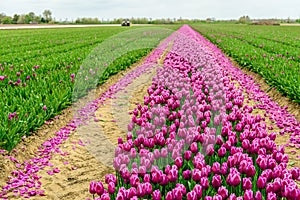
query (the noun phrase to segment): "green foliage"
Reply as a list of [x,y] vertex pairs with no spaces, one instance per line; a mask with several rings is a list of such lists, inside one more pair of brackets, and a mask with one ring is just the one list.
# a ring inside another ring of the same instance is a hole
[[228,55],[238,62],[240,66],[245,67],[261,75],[272,88],[276,89],[294,101],[300,103],[300,58],[299,27],[262,26],[226,25],[198,25],[192,26],[198,31],[219,47]]
[[[0,40],[6,42],[0,43],[0,76],[5,76],[5,80],[0,80],[0,91],[1,95],[0,108],[0,148],[11,150],[19,142],[21,137],[25,135],[29,135],[48,120],[59,114],[64,109],[71,105],[74,86],[71,75],[80,76],[77,73],[86,57],[101,43],[106,39],[113,35],[128,29],[121,27],[69,28],[65,29],[8,30],[3,30],[0,36]],[[103,67],[104,72],[98,80],[98,84],[106,81],[108,77],[126,68],[144,56],[149,52],[150,48],[142,48],[127,52],[119,58],[116,58],[109,66]],[[46,111],[42,108],[46,106]]]

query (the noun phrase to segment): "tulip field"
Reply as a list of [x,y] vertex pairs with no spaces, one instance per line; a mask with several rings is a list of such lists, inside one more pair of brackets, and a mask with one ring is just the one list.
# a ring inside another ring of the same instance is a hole
[[[269,30],[265,27],[255,29],[255,38],[251,33],[254,29],[244,29],[238,26],[196,25],[184,25],[179,28],[174,26],[169,33],[165,30],[158,33],[154,49],[147,44],[141,49],[136,49],[107,64],[105,69],[98,73],[88,67],[86,73],[92,76],[101,76],[96,83],[104,83],[113,75],[118,73],[144,57],[137,67],[124,75],[94,100],[77,111],[81,117],[76,116],[57,132],[53,138],[46,138],[32,159],[20,162],[5,150],[12,150],[23,137],[27,137],[46,121],[56,116],[61,111],[72,104],[72,98],[76,89],[76,99],[88,94],[76,86],[76,77],[85,76],[77,82],[84,81],[84,89],[91,89],[93,85],[87,77],[85,72],[81,73],[82,60],[96,45],[109,37],[111,33],[117,34],[123,32],[123,28],[103,28],[100,34],[96,28],[75,29],[69,40],[61,36],[68,33],[66,29],[55,31],[46,38],[37,31],[34,38],[29,30],[21,33],[37,40],[22,40],[22,45],[16,45],[17,33],[12,41],[12,35],[0,36],[7,43],[1,44],[3,54],[0,61],[0,85],[2,94],[0,104],[1,118],[0,127],[0,148],[6,159],[15,163],[16,169],[9,174],[5,183],[1,183],[0,198],[5,199],[24,198],[49,199],[47,188],[43,183],[43,176],[52,176],[55,183],[55,176],[60,176],[62,170],[51,161],[64,156],[63,147],[78,129],[91,123],[103,123],[96,111],[118,97],[116,93],[128,90],[128,86],[141,76],[155,69],[155,74],[149,82],[142,102],[136,103],[135,108],[127,113],[131,120],[126,126],[126,132],[118,138],[110,173],[103,172],[102,176],[89,176],[82,181],[83,190],[74,196],[59,196],[58,192],[54,191],[59,199],[79,199],[98,200],[140,200],[144,199],[163,200],[226,200],[275,200],[279,199],[300,200],[300,166],[291,165],[290,159],[286,151],[286,147],[294,147],[297,154],[300,147],[300,122],[284,107],[273,101],[254,79],[232,64],[226,53],[241,65],[261,75],[271,89],[275,88],[295,102],[300,103],[300,52],[298,27],[288,27],[290,35],[285,35],[279,27],[271,27],[272,34],[265,34]],[[279,144],[277,139],[286,135],[289,140]],[[150,33],[144,30],[143,35],[155,35],[152,29]],[[79,140],[82,148],[89,144]],[[118,124],[118,119],[113,119],[110,123]],[[46,175],[40,174],[51,166]],[[63,190],[71,190],[68,184]],[[99,138],[90,138],[95,141]],[[44,38],[47,42],[41,42]]]
[[261,75],[266,81],[272,89],[276,89],[296,102],[300,104],[300,44],[299,27],[274,27],[258,26],[260,27],[223,25],[207,26],[196,26],[193,27],[210,40],[220,48],[227,54],[236,60],[240,65],[249,69]]
[[[112,35],[126,30],[119,27],[104,27],[106,28],[66,29],[36,30],[33,34],[31,30],[19,30],[13,33],[9,30],[3,31],[0,37],[1,42],[0,49],[1,53],[0,64],[0,88],[1,92],[0,111],[2,113],[0,117],[0,148],[11,150],[20,141],[23,136],[28,136],[44,123],[45,121],[54,117],[59,114],[62,110],[70,106],[72,102],[72,95],[75,79],[75,75],[82,64],[82,60],[100,43]],[[93,66],[91,73],[100,74],[99,83],[103,82],[111,75],[125,69],[132,64],[148,53],[150,49],[145,48],[136,50],[116,60],[104,71]],[[79,97],[86,93],[78,93]]]

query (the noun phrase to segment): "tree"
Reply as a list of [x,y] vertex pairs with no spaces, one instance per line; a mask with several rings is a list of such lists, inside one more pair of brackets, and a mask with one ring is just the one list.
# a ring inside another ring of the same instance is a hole
[[17,23],[19,19],[20,15],[16,14],[14,14],[12,21],[13,24],[17,24]]
[[2,23],[5,24],[12,24],[12,18],[10,16],[6,16],[2,18]]
[[44,18],[47,23],[51,21],[52,19],[52,15],[51,17],[52,13],[50,10],[44,10],[43,14]]

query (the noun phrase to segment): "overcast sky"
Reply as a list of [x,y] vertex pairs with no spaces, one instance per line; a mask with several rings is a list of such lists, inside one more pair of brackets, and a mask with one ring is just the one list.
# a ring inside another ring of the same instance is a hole
[[0,13],[2,12],[8,15],[27,13],[31,11],[35,12],[36,15],[42,14],[43,10],[49,9],[53,12],[52,16],[56,18],[56,20],[75,19],[79,17],[97,17],[100,19],[110,19],[122,17],[126,18],[135,17],[169,18],[179,18],[179,17],[192,19],[195,18],[205,19],[209,17],[214,17],[217,19],[237,19],[243,15],[248,15],[252,18],[289,18],[296,19],[300,18],[300,0],[214,0],[142,0],[0,0]]

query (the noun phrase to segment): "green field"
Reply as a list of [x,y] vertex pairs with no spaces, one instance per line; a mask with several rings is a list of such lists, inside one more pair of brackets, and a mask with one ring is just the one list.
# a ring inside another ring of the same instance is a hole
[[[129,29],[125,27],[90,27],[88,28],[37,29],[21,30],[1,30],[0,39],[0,90],[1,94],[0,101],[0,149],[4,148],[10,150],[19,142],[22,136],[31,134],[47,120],[57,115],[64,109],[71,105],[74,86],[78,71],[83,67],[94,69],[93,75],[100,78],[95,79],[97,83],[87,81],[84,85],[83,91],[77,92],[76,98],[84,96],[88,90],[105,81],[110,76],[128,67],[150,52],[162,39],[168,36],[168,34],[162,34],[158,36],[159,40],[155,41],[150,48],[146,44],[144,48],[136,48],[132,51],[128,50],[125,54],[106,62],[109,64],[95,69],[95,65],[100,63],[84,63],[87,56],[91,54],[94,49],[112,36],[129,30],[133,30],[142,28],[130,27]],[[116,41],[116,45],[121,45],[126,46],[126,44],[133,41]],[[97,60],[100,56],[94,50],[93,57],[93,61]],[[118,47],[110,47],[106,50],[110,51]],[[110,53],[104,49],[102,52]],[[178,27],[172,26],[171,28],[175,29]]]
[[229,56],[233,58],[240,66],[248,68],[248,69],[261,75],[270,86],[270,89],[276,88],[279,91],[294,101],[300,103],[300,27],[263,26],[247,25],[232,25],[218,24],[214,25],[211,24],[207,25],[193,25],[193,28],[219,47]]

